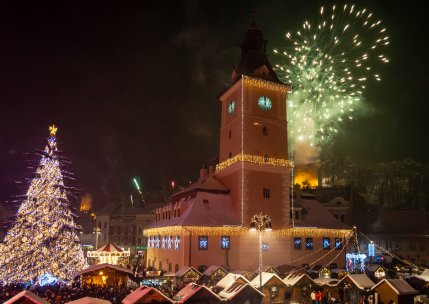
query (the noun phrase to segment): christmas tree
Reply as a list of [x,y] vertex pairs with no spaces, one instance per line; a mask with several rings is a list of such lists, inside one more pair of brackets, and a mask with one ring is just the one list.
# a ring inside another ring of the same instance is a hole
[[81,229],[75,222],[75,216],[70,209],[70,204],[67,197],[68,189],[63,182],[63,174],[60,168],[60,159],[58,151],[56,135],[57,129],[54,125],[49,127],[50,135],[47,140],[47,144],[44,150],[34,178],[32,180],[25,199],[18,210],[15,221],[5,237],[4,242],[0,247],[0,280],[6,283],[35,281],[39,278],[54,277],[62,282],[66,282],[72,279],[74,274],[84,268],[85,262],[78,235]]

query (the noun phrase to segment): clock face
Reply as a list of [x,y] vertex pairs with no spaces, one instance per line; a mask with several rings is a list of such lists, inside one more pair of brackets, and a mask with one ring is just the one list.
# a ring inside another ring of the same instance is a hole
[[272,108],[272,104],[271,100],[267,97],[265,96],[261,96],[258,100],[258,105],[261,109],[266,110],[270,110]]
[[235,111],[235,102],[233,99],[233,102],[232,100],[228,106],[228,113],[231,114]]

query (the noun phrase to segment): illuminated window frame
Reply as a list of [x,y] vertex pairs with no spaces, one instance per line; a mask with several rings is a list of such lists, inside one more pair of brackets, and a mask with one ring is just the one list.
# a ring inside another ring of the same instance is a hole
[[208,250],[208,236],[199,236],[198,239],[198,246],[199,250]]
[[309,250],[313,250],[314,248],[314,242],[312,237],[307,237],[305,240],[305,249]]
[[331,248],[330,243],[330,238],[328,237],[323,237],[322,240],[322,248],[325,250],[329,250]]
[[298,249],[296,250],[302,249],[302,239],[300,238],[294,238],[294,249]]
[[221,249],[230,249],[230,236],[221,236],[220,240],[221,244]]

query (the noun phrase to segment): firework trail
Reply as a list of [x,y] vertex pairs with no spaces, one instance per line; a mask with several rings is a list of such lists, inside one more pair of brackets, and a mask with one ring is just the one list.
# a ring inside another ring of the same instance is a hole
[[296,142],[304,141],[312,145],[321,144],[338,131],[338,127],[344,119],[353,119],[353,112],[360,107],[366,82],[371,79],[380,80],[380,76],[375,70],[379,63],[385,63],[389,61],[382,52],[389,43],[389,38],[380,20],[375,18],[372,13],[365,9],[357,10],[354,5],[346,5],[339,7],[334,5],[329,10],[321,6],[318,22],[305,21],[300,29],[292,33],[287,33],[286,38],[293,45],[283,50],[273,50],[281,56],[282,63],[276,65],[276,70],[282,80],[292,85],[293,91],[288,98],[288,124],[290,141],[292,145]]

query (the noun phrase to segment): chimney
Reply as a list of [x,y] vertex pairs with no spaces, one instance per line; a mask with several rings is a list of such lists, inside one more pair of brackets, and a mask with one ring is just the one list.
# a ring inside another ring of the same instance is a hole
[[200,178],[203,178],[207,176],[208,172],[209,171],[205,168],[204,164],[203,166],[200,170]]

